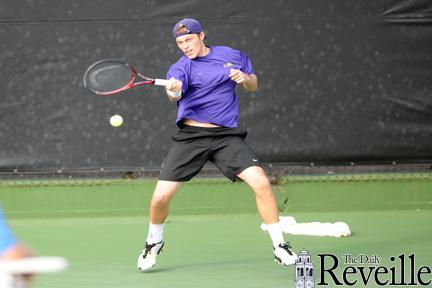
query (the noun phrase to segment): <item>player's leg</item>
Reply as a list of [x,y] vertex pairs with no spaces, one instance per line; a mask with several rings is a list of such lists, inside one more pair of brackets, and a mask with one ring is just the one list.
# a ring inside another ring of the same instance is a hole
[[247,183],[255,193],[257,209],[262,219],[267,225],[269,234],[273,244],[275,259],[280,263],[284,265],[294,264],[296,257],[295,253],[293,253],[289,244],[285,242],[279,221],[279,216],[277,204],[268,178],[264,170],[260,167],[258,159],[252,150],[245,141],[246,133],[242,134],[240,129],[239,136],[232,136],[222,137],[219,139],[211,160],[223,173],[227,177],[233,181],[238,177]]
[[163,232],[164,224],[169,212],[169,205],[171,200],[180,187],[182,183],[180,182],[159,180],[156,186],[151,200],[150,207],[150,220],[147,239],[145,240],[148,245],[158,244],[159,243],[163,244]]
[[163,224],[168,216],[169,206],[171,200],[174,195],[181,186],[183,182],[169,181],[159,180],[156,185],[151,201],[150,206],[150,222],[154,224]]
[[275,223],[279,221],[279,214],[277,205],[273,191],[271,185],[267,176],[265,172],[261,167],[257,166],[252,166],[247,168],[237,175],[237,176],[249,185],[255,194],[257,209],[262,219],[265,224],[270,224]]
[[173,197],[180,187],[182,183],[173,181],[165,181],[159,180],[156,185],[150,204],[150,220],[147,237],[144,249],[138,258],[137,267],[143,271],[153,267],[156,262],[156,258],[161,252],[164,245],[163,235],[164,223],[168,215],[170,202]]
[[240,173],[237,176],[249,185],[255,194],[257,209],[262,219],[267,224],[269,236],[272,240],[275,257],[275,261],[281,264],[286,265],[294,264],[297,257],[295,253],[290,249],[292,249],[289,243],[285,242],[279,221],[279,214],[277,205],[273,191],[269,180],[264,170],[258,166],[252,166],[245,169]]
[[202,138],[194,140],[186,138],[192,133],[187,133],[180,130],[175,136],[174,142],[163,165],[161,173],[155,189],[153,195],[150,205],[150,220],[148,234],[144,250],[140,255],[138,259],[138,268],[141,270],[146,270],[150,268],[155,264],[157,255],[161,252],[164,245],[163,232],[164,228],[164,224],[169,212],[169,205],[171,200],[184,181],[188,181],[196,175],[201,169],[207,160],[208,156],[208,149],[209,141]]

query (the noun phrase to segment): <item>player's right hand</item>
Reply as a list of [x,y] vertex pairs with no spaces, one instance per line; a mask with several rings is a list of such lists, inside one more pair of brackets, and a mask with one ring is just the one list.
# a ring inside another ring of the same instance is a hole
[[169,91],[173,92],[177,92],[181,91],[182,87],[182,82],[174,78],[171,78],[169,79],[170,83],[166,86],[166,90]]
[[174,78],[170,78],[169,81],[168,85],[164,88],[166,88],[166,92],[168,96],[169,100],[173,102],[178,101],[182,98],[182,82]]

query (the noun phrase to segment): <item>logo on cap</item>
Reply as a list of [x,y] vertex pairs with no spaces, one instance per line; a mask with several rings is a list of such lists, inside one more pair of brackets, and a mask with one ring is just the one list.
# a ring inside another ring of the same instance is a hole
[[186,34],[190,34],[191,32],[185,25],[181,23],[181,24],[178,25],[178,27],[175,32],[177,36],[183,35]]

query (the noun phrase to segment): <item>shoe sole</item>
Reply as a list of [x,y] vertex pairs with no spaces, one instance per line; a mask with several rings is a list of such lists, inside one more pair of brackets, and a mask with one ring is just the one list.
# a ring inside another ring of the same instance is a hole
[[291,262],[287,264],[284,264],[279,257],[275,256],[274,258],[274,262],[283,266],[284,266],[294,265],[295,263],[295,259],[291,264]]

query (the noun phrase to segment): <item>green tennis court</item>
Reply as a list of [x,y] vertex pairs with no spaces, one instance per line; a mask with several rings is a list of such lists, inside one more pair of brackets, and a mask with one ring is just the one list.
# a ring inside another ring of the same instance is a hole
[[[255,211],[253,196],[245,184],[239,183],[234,184],[222,179],[199,179],[185,185],[175,197],[165,230],[166,246],[154,269],[145,273],[138,272],[135,266],[137,256],[142,248],[148,224],[148,202],[155,182],[151,180],[92,180],[20,182],[3,181],[0,186],[0,199],[14,231],[22,240],[41,255],[63,255],[70,261],[70,267],[65,272],[37,276],[33,287],[39,288],[60,287],[128,287],[294,287],[295,271],[293,267],[285,268],[273,263],[270,241],[266,232],[260,230],[261,221]],[[317,254],[333,254],[342,261],[342,254],[378,256],[382,259],[381,266],[396,266],[396,270],[401,268],[399,263],[389,261],[391,256],[415,254],[415,267],[431,266],[432,252],[430,248],[432,237],[432,174],[404,175],[354,175],[318,177],[289,177],[274,187],[282,214],[295,216],[298,222],[330,222],[343,221],[349,224],[353,233],[351,237],[342,238],[286,235],[296,251],[305,248],[310,252],[315,269],[315,283],[319,283],[321,258]],[[341,263],[335,273],[339,276],[345,266]],[[327,273],[325,279],[332,287],[336,287]],[[371,281],[366,287],[380,287]],[[423,280],[431,279],[430,274],[423,274]],[[350,275],[350,279],[362,279],[357,275]],[[404,273],[409,280],[410,272],[406,268]],[[331,266],[332,262],[327,262],[325,268]]]

